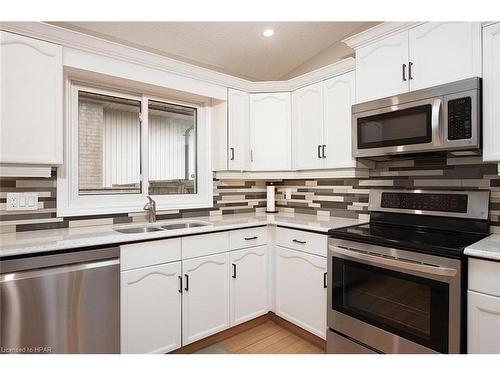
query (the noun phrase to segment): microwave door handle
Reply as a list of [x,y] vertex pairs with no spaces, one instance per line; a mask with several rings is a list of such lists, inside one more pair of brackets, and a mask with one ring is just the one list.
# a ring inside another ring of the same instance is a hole
[[441,121],[442,123],[441,117],[441,113],[442,101],[440,98],[434,100],[432,106],[431,124],[432,138],[432,142],[434,146],[442,146],[442,139],[441,128],[442,130]]
[[337,254],[342,256],[342,258],[347,258],[351,260],[360,261],[366,264],[376,266],[391,266],[402,270],[415,271],[420,273],[440,276],[453,277],[457,275],[457,271],[456,269],[434,266],[394,259],[363,253],[342,248],[336,246],[333,251],[333,255]]

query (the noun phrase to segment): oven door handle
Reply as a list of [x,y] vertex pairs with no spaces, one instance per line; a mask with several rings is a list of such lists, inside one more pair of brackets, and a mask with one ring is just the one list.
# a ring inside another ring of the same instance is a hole
[[333,250],[333,255],[339,254],[343,258],[349,258],[347,259],[362,261],[363,263],[375,266],[391,266],[403,270],[420,272],[426,274],[453,277],[457,275],[458,271],[455,269],[437,266],[434,266],[394,259],[384,257],[375,255],[367,254],[356,251],[335,246]]
[[440,146],[442,143],[441,137],[442,139],[441,115],[442,99],[434,99],[432,106],[431,124],[432,138],[432,142],[434,146]]

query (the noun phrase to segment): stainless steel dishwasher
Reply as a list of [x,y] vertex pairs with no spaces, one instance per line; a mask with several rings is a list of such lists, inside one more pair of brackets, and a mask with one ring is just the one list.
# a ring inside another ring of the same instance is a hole
[[119,248],[109,248],[66,252],[49,255],[31,256],[0,261],[0,353],[120,353],[120,299]]

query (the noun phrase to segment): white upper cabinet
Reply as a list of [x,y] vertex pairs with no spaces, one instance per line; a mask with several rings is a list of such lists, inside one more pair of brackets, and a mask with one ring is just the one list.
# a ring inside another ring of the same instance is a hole
[[269,311],[268,304],[268,266],[267,245],[266,245],[230,252],[231,269],[230,296],[231,305],[230,310],[231,326],[239,324],[265,314]]
[[356,50],[356,100],[358,103],[407,92],[409,88],[409,84],[407,70],[408,60],[408,36],[407,32],[402,32],[388,37],[369,45],[360,48]]
[[264,93],[250,94],[250,123],[251,155],[251,169],[256,171],[289,170],[291,166],[291,96],[289,92],[279,92],[277,93]]
[[1,104],[0,163],[39,164],[57,165],[63,163],[63,84],[62,47],[57,45],[38,40],[0,31],[1,65],[1,74],[0,97]]
[[321,82],[296,90],[292,95],[292,137],[293,147],[292,160],[294,169],[314,169],[321,168],[323,163],[321,151],[323,143],[323,101],[322,84]]
[[482,83],[483,91],[483,161],[500,161],[500,22],[489,25],[483,29],[483,79]]
[[428,22],[409,30],[409,64],[411,64],[410,86],[410,90],[416,90],[466,78],[477,76],[481,76],[481,24],[477,22]]
[[[401,31],[397,30],[386,37],[388,25],[383,24],[363,33],[368,38],[377,39],[373,43],[367,38],[363,44],[358,36],[354,37],[359,47],[354,46],[356,50],[356,102],[358,103],[442,84],[449,82],[481,75],[481,24],[477,22],[427,22]],[[346,43],[350,44],[353,39],[348,39]]]
[[229,165],[229,170],[248,170],[250,166],[250,146],[249,142],[250,134],[249,123],[250,119],[249,104],[249,94],[240,90],[228,89],[228,131],[229,143],[228,147]]
[[150,353],[165,353],[181,347],[181,292],[180,288],[181,262],[175,262],[121,272],[121,352],[133,354]]
[[352,156],[351,121],[351,108],[355,101],[355,72],[352,71],[323,82],[323,106],[324,110],[323,135],[323,142],[325,146],[322,153],[324,165],[323,168],[352,168],[356,166],[356,162]]
[[293,168],[298,170],[309,169],[342,168],[351,168],[357,166],[352,157],[351,136],[351,107],[355,99],[355,73],[351,71],[322,82],[307,86],[294,92],[292,96],[292,156]]
[[185,260],[181,261],[184,275],[183,284],[182,334],[183,338],[183,346],[226,329],[230,327],[229,310],[229,254],[227,253],[213,255]]

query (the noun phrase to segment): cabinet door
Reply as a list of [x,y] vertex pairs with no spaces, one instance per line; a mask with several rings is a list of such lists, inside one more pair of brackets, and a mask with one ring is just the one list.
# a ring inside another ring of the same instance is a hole
[[63,90],[62,47],[57,45],[1,31],[0,32],[1,64],[1,73],[0,96],[1,106],[0,163],[49,164],[54,165],[63,163],[62,94]]
[[237,325],[246,321],[265,314],[269,311],[268,306],[268,266],[267,245],[236,251],[230,253],[231,272],[230,291],[230,299],[231,307],[230,312],[231,322],[231,326]]
[[323,164],[323,160],[321,156],[321,147],[323,143],[322,135],[323,123],[322,82],[299,89],[292,94],[292,160],[294,169],[314,169],[321,168]]
[[240,90],[229,89],[228,94],[228,99],[229,145],[228,156],[229,154],[229,170],[248,170],[250,165],[250,134],[249,123],[250,119],[249,104],[249,94]]
[[186,345],[225,329],[229,327],[229,253],[222,254],[214,255],[182,261],[182,265],[184,276],[183,282],[184,282],[182,321],[183,333],[183,345]]
[[409,30],[409,60],[411,64],[410,90],[416,90],[470,77],[481,76],[481,24],[477,22],[428,22]]
[[269,170],[289,170],[291,167],[291,154],[290,150],[291,146],[291,98],[290,93],[260,93],[250,95],[250,118],[251,140],[251,169],[264,171]]
[[312,255],[298,251],[277,246],[276,249],[275,269],[276,273],[276,314],[324,339],[326,336],[326,300],[327,296],[326,281],[327,263],[326,258]]
[[500,63],[500,22],[488,26],[483,29],[483,78],[482,82],[483,88],[483,161],[500,161]]
[[121,272],[121,353],[165,353],[181,347],[181,300],[182,296],[180,291],[181,262],[160,265],[147,267],[129,271]]
[[351,107],[355,99],[355,72],[350,72],[328,80],[323,83],[324,119],[324,138],[325,149],[324,168],[346,168],[355,167],[356,163],[352,156],[351,123]]
[[500,354],[500,298],[471,291],[468,291],[468,353],[475,354]]
[[358,103],[407,92],[409,89],[408,72],[407,68],[408,62],[408,32],[405,31],[383,39],[377,42],[356,50],[356,100]]

